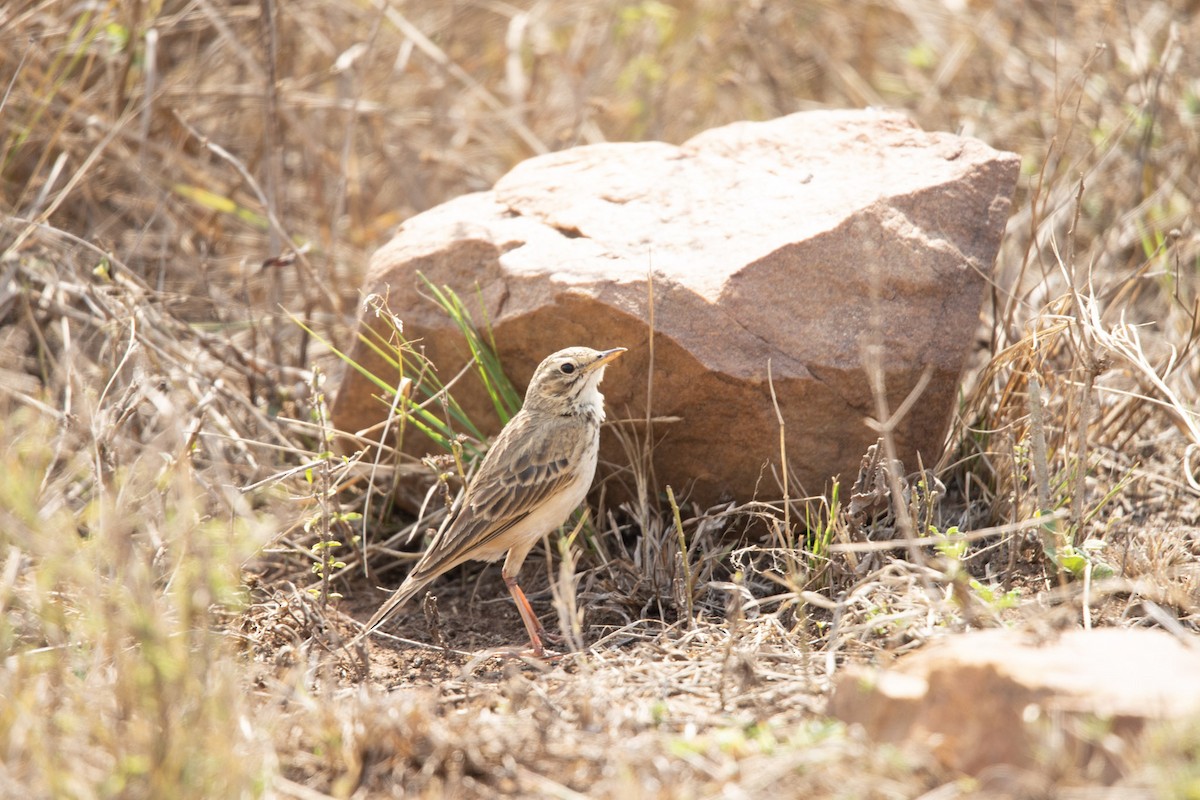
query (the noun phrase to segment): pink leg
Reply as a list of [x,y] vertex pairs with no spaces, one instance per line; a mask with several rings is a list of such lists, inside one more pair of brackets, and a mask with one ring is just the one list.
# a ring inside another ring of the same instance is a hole
[[514,577],[503,573],[504,581],[515,602],[520,615],[530,637],[530,642],[533,655],[539,658],[544,657],[544,650],[541,638],[547,634],[534,613],[530,603]]

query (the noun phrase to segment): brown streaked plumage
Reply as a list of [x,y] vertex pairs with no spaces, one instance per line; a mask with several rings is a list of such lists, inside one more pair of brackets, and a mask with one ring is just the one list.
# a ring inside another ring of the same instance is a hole
[[528,632],[533,655],[542,656],[544,630],[515,579],[530,549],[543,535],[559,525],[583,501],[593,479],[597,460],[600,426],[604,419],[603,398],[598,389],[605,367],[626,348],[601,351],[574,346],[550,355],[539,365],[529,385],[522,409],[509,421],[490,448],[452,519],[439,533],[403,583],[369,620],[360,637],[370,634],[395,611],[443,573],[468,560],[494,561],[506,554],[502,574]]

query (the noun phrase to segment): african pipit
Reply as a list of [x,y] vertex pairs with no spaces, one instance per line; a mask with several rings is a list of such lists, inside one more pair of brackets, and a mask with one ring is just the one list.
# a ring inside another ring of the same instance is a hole
[[494,561],[507,553],[501,573],[528,632],[533,655],[542,657],[545,631],[515,579],[529,551],[542,536],[561,523],[583,501],[591,485],[597,462],[600,426],[604,418],[603,397],[598,390],[606,365],[627,350],[623,347],[602,351],[574,346],[550,355],[539,365],[529,385],[522,409],[510,420],[493,443],[448,525],[442,528],[404,582],[370,619],[360,637],[370,634],[395,611],[437,577],[467,560]]

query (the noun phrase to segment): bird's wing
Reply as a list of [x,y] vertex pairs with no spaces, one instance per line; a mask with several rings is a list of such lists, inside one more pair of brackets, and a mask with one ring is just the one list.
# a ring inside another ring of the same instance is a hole
[[365,637],[430,582],[453,567],[477,557],[482,549],[495,553],[496,541],[578,477],[577,470],[590,439],[577,429],[578,421],[562,417],[541,415],[535,418],[521,412],[505,428],[494,442],[468,489],[458,513],[434,540],[402,584],[374,615],[357,638]]
[[476,557],[477,553],[527,517],[576,478],[586,438],[569,434],[575,422],[559,417],[539,417],[534,424],[527,417],[513,420],[495,441],[470,486],[457,515],[435,540],[404,582],[420,586],[459,564]]

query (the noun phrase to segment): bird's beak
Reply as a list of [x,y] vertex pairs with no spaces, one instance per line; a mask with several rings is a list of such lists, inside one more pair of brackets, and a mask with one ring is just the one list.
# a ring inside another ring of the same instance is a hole
[[586,370],[590,372],[608,364],[627,351],[628,348],[620,347],[599,352],[599,358],[587,366]]

